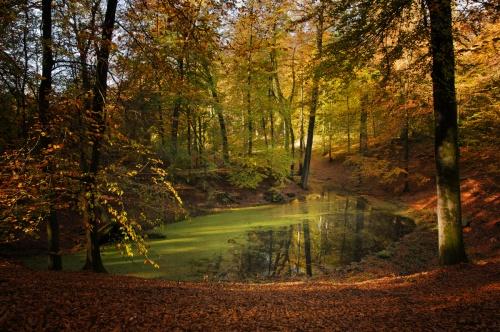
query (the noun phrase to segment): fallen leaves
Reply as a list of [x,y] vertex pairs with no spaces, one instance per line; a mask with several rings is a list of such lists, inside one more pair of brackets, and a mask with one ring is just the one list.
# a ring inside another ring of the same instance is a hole
[[120,276],[85,273],[31,271],[21,266],[3,261],[0,265],[0,330],[130,331],[140,330],[293,330],[368,331],[373,330],[424,331],[497,331],[500,327],[498,309],[500,302],[500,264],[464,265],[401,277],[389,277],[361,282],[334,283],[330,281],[286,282],[267,284],[223,283],[181,283],[158,280],[149,280]]

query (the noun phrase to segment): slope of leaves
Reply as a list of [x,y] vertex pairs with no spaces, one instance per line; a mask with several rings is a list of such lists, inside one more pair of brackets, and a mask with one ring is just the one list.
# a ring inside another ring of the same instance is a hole
[[8,262],[1,262],[0,267],[0,302],[4,304],[0,308],[0,330],[66,330],[70,331],[97,330],[101,331],[166,330],[313,330],[348,331],[390,330],[407,331],[497,331],[500,327],[498,308],[500,301],[500,271],[498,263],[480,266],[466,265],[402,277],[385,278],[358,283],[304,282],[265,284],[199,283],[181,283],[116,276],[81,273],[34,272]]

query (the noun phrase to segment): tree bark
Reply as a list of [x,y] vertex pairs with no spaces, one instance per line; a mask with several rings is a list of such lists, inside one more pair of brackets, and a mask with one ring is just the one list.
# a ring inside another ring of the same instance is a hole
[[[301,180],[301,187],[306,190],[308,186],[308,179],[310,171],[310,163],[312,155],[312,151],[314,131],[315,122],[319,96],[319,86],[320,76],[318,70],[315,70],[313,77],[309,121],[307,135],[307,140],[303,165]],[[318,10],[317,30],[316,41],[317,52],[316,57],[316,64],[318,64],[322,57],[323,29],[323,7],[321,6]]]
[[401,134],[401,138],[403,146],[403,154],[404,168],[406,173],[404,175],[404,183],[403,192],[409,192],[409,155],[410,151],[409,140],[409,117],[408,110],[406,104],[407,100],[405,96],[404,117],[404,122]]
[[359,152],[362,156],[366,155],[368,148],[368,140],[367,117],[367,109],[366,109],[368,102],[367,103],[368,97],[365,93],[362,97],[361,101],[360,116],[360,129],[359,148]]
[[347,95],[346,99],[347,113],[347,152],[350,153],[351,151],[351,132],[350,121],[351,123],[350,115],[349,98]]
[[454,264],[467,261],[464,247],[461,220],[461,203],[460,192],[458,135],[457,120],[457,108],[455,86],[455,65],[453,44],[451,4],[451,0],[426,0],[430,12],[431,32],[432,73],[435,125],[435,151],[437,194],[437,214],[438,220],[439,254],[440,263],[444,265]]
[[173,159],[177,156],[178,142],[178,135],[179,121],[181,105],[181,101],[179,97],[177,97],[174,102],[172,117],[171,137],[172,151],[171,149]]
[[89,173],[85,186],[84,219],[86,228],[87,248],[86,262],[84,269],[96,272],[105,272],[100,253],[98,232],[100,217],[95,195],[97,174],[99,169],[101,153],[101,146],[105,129],[105,106],[107,91],[107,77],[109,66],[109,57],[112,44],[112,37],[118,0],[108,0],[105,16],[102,28],[102,35],[97,55],[96,77],[93,91],[92,112],[91,110],[92,120],[94,121],[92,141],[92,150],[91,159],[89,165]]
[[[52,52],[52,0],[42,0],[42,77],[39,88],[38,105],[38,110],[42,131],[40,149],[43,150],[49,147],[52,142],[50,131],[51,131],[48,112],[50,107],[50,95],[52,88],[52,71],[54,62]],[[46,222],[48,246],[48,270],[62,270],[62,262],[59,250],[59,225],[54,204],[54,195],[52,185],[49,189],[50,201],[48,214]],[[48,177],[52,177],[53,166],[49,156],[48,164],[43,171]],[[48,182],[53,183],[49,178]]]
[[304,155],[304,80],[302,76],[301,91],[301,103],[300,124],[300,128],[299,149],[300,153],[299,160],[299,169],[298,171],[299,175],[303,175],[303,168],[302,159]]
[[247,128],[248,132],[247,148],[247,155],[252,155],[253,149],[253,118],[251,100],[251,95],[252,73],[252,63],[253,41],[253,19],[254,21],[253,12],[253,6],[250,10],[250,21],[251,19],[250,27],[249,46],[247,58],[247,92],[246,96],[247,108]]
[[[178,95],[175,99],[173,107],[172,119],[171,132],[171,151],[173,159],[175,160],[178,150],[178,140],[179,120],[182,104],[182,98]],[[178,69],[181,81],[184,79],[184,58],[180,58],[178,61]]]
[[212,75],[207,65],[205,69],[207,73],[208,77],[209,84],[212,96],[214,100],[214,109],[216,113],[218,120],[220,129],[220,133],[222,142],[222,146],[223,160],[225,164],[229,164],[229,148],[227,132],[226,125],[222,109],[217,91],[216,84]]

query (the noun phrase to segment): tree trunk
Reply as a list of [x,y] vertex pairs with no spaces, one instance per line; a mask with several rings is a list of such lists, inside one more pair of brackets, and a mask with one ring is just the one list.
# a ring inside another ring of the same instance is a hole
[[106,271],[104,267],[100,253],[99,238],[99,234],[98,229],[99,225],[98,210],[94,207],[95,202],[93,190],[92,188],[93,184],[87,183],[85,192],[90,196],[85,198],[84,197],[83,217],[84,223],[86,226],[86,261],[83,270],[87,270],[100,273],[105,273]]
[[300,129],[299,148],[300,152],[299,161],[299,175],[303,175],[303,167],[302,160],[304,153],[304,81],[302,76],[301,93],[301,103],[300,124]]
[[222,145],[223,159],[225,164],[229,164],[229,146],[228,142],[227,131],[225,121],[222,110],[220,107],[216,107],[217,116],[218,118],[221,136],[222,141]]
[[171,143],[172,151],[171,149],[172,157],[174,160],[177,155],[178,142],[178,136],[179,120],[180,114],[181,102],[179,97],[177,97],[174,102],[172,117],[171,138]]
[[99,242],[99,236],[98,231],[100,218],[98,209],[96,205],[95,195],[97,175],[99,168],[101,151],[100,151],[105,129],[105,106],[107,91],[107,77],[109,66],[109,56],[112,45],[112,36],[115,20],[115,16],[117,5],[117,0],[108,0],[104,21],[102,28],[102,35],[97,55],[96,77],[93,92],[92,110],[91,115],[95,125],[93,131],[91,160],[89,164],[89,175],[85,186],[84,219],[86,228],[87,242],[87,250],[86,261],[84,269],[96,272],[106,272],[100,255]]
[[290,167],[291,177],[295,176],[294,175],[295,152],[295,135],[291,118],[291,114],[288,115],[289,128],[289,132],[291,144],[291,159],[292,159]]
[[267,135],[266,120],[264,116],[264,114],[262,114],[261,119],[261,125],[264,137],[265,145],[267,150],[269,148],[269,144]]
[[[404,113],[404,122],[401,134],[401,138],[403,145],[403,157],[405,173],[404,178],[404,183],[403,192],[409,192],[409,148],[410,150],[409,143],[409,117],[408,110],[405,104]],[[406,98],[405,103],[406,105]]]
[[461,203],[460,192],[458,135],[457,120],[457,107],[455,89],[455,65],[453,44],[451,4],[450,0],[426,0],[430,12],[431,26],[431,49],[433,61],[432,72],[435,125],[435,151],[437,194],[437,208],[439,243],[439,255],[440,263],[444,265],[456,264],[467,260],[464,247],[461,220]]
[[[178,94],[174,101],[172,117],[171,134],[171,148],[172,158],[175,160],[178,150],[178,140],[179,120],[182,104],[182,98]],[[181,81],[184,80],[184,59],[180,58],[178,61],[178,68],[179,74]]]
[[350,121],[351,123],[350,115],[349,98],[347,95],[346,99],[347,111],[347,150],[349,154],[351,151],[351,132]]
[[248,136],[247,145],[247,155],[252,155],[253,149],[253,120],[251,100],[252,69],[253,33],[253,6],[250,10],[251,21],[250,26],[249,47],[247,59],[247,93],[246,97],[247,107],[247,127],[248,133],[247,131]]
[[[214,109],[218,118],[222,143],[223,160],[225,164],[229,164],[229,148],[227,132],[226,125],[222,109],[218,95],[216,86],[211,73],[208,73],[209,76],[209,82],[212,95],[215,104]],[[208,72],[208,68],[207,71]]]
[[360,116],[360,129],[359,148],[359,152],[362,156],[366,155],[368,148],[368,140],[367,117],[367,103],[368,97],[365,93],[362,97],[361,101]]
[[[187,125],[187,151],[190,158],[190,163],[192,163],[192,143],[191,124],[191,111],[188,111],[186,115]],[[192,165],[189,166],[192,167]]]
[[[306,190],[308,186],[308,179],[310,171],[310,163],[312,155],[313,138],[316,114],[319,96],[319,86],[320,76],[316,67],[314,74],[312,85],[312,91],[310,107],[309,123],[308,125],[307,140],[303,165],[301,181],[301,187]],[[323,29],[323,8],[322,5],[319,9],[318,14],[316,42],[317,46],[316,63],[317,65],[321,59],[322,55]]]
[[55,208],[51,207],[48,218],[47,225],[48,252],[48,270],[62,270],[62,261],[60,253],[59,242],[59,225]]
[[272,109],[270,109],[270,127],[271,143],[271,147],[274,148],[275,146],[275,139],[274,122],[274,113]]
[[333,136],[332,130],[331,126],[332,128],[331,118],[329,121],[328,128],[329,146],[328,151],[329,159],[330,163],[333,159],[332,156],[332,142]]
[[[39,118],[41,123],[42,133],[40,148],[42,150],[48,148],[51,143],[51,139],[49,117],[48,113],[50,105],[50,95],[52,88],[52,71],[54,62],[52,52],[52,0],[42,0],[42,77],[39,88],[38,105]],[[52,185],[49,189],[50,200],[47,221],[48,257],[48,270],[62,270],[62,262],[59,250],[59,226],[57,216],[54,205],[54,196]],[[43,169],[47,176],[51,178],[53,170],[52,163],[49,155],[48,165]],[[49,178],[48,182],[53,183]]]

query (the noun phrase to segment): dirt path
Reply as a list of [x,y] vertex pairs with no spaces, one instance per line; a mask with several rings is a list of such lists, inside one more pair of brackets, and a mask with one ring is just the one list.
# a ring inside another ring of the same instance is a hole
[[345,185],[349,182],[350,178],[350,174],[345,168],[341,167],[334,167],[330,161],[316,152],[311,160],[311,170],[309,184],[312,191],[321,191],[323,187],[329,188],[333,188],[339,190],[346,190]]

